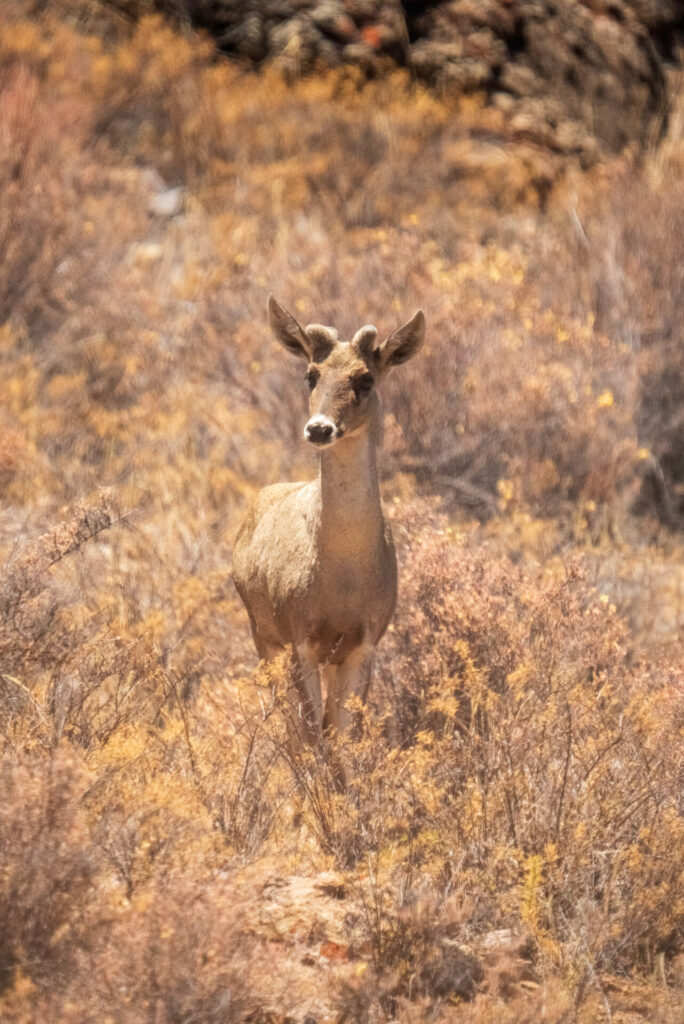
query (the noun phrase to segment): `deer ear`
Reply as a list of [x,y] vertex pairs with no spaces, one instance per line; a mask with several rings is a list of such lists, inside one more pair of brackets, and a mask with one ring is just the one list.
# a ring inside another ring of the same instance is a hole
[[406,362],[416,355],[424,343],[426,325],[423,310],[418,310],[409,320],[390,335],[379,348],[375,349],[373,355],[378,374],[383,375],[394,367]]
[[312,353],[311,345],[304,330],[294,317],[283,307],[278,303],[274,296],[270,294],[267,302],[270,326],[277,340],[287,351],[300,358],[310,361]]

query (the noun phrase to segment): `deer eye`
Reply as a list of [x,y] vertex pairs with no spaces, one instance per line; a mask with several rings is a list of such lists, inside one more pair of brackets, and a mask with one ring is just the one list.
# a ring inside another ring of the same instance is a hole
[[355,395],[357,399],[364,395],[368,394],[372,389],[374,382],[374,377],[369,373],[353,380],[352,384]]
[[308,384],[310,390],[314,389],[318,380],[318,374],[312,369],[306,373],[305,378]]

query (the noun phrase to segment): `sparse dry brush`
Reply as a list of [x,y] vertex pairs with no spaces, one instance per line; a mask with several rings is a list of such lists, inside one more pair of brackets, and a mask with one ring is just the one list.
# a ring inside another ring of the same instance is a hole
[[[207,43],[153,18],[134,26],[96,6],[10,0],[0,23],[0,562],[0,1017],[11,1022],[304,1020],[584,1021],[681,1020],[684,907],[682,774],[684,582],[682,564],[684,356],[680,338],[682,238],[681,116],[660,152],[558,180],[558,160],[523,144],[504,152],[505,122],[477,101],[440,100],[399,75],[361,85],[351,72],[326,73],[289,87],[272,71],[252,75],[216,59]],[[428,350],[387,388],[383,474],[400,552],[401,606],[378,654],[374,689],[352,735],[295,757],[288,746],[285,665],[256,668],[248,628],[228,576],[234,531],[257,487],[313,472],[300,439],[305,387],[272,347],[262,306],[271,287],[305,320],[315,313],[345,334],[372,320],[383,331],[419,304],[428,312]],[[328,765],[339,741],[356,777],[350,795],[338,794]],[[158,204],[172,185],[184,190],[166,214]]]
[[[584,955],[593,966],[618,967],[656,952],[642,944],[645,927],[659,948],[677,935],[682,864],[665,856],[662,837],[681,827],[678,778],[682,671],[666,661],[649,669],[630,663],[628,636],[613,607],[584,582],[579,565],[544,578],[539,571],[522,570],[441,530],[436,538],[421,537],[407,554],[405,612],[398,617],[383,673],[402,731],[402,744],[435,744],[454,832],[449,833],[449,847],[463,850],[453,885],[466,884],[470,871],[483,871],[476,888],[492,883],[498,913],[513,899],[522,918],[537,935],[542,953],[563,958],[580,971]],[[648,880],[635,866],[635,856],[652,865]],[[674,895],[673,918],[662,913]],[[657,941],[652,930],[656,920],[663,929]]]

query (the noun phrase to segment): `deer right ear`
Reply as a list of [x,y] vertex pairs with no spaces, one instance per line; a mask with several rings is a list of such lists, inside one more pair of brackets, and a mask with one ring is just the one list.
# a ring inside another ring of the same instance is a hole
[[374,350],[374,362],[380,377],[392,368],[410,360],[420,349],[424,342],[426,329],[425,318],[422,310],[418,310],[411,319],[396,330],[384,341],[380,347]]
[[276,338],[283,347],[293,355],[311,362],[311,345],[304,330],[294,317],[283,307],[278,303],[274,296],[270,294],[267,302],[270,325]]

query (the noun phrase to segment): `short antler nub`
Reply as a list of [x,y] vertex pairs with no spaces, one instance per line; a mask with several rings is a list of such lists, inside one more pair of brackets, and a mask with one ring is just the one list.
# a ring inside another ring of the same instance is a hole
[[377,328],[373,325],[368,324],[360,328],[355,334],[351,343],[357,350],[362,357],[369,359],[372,355],[375,344],[378,334]]

